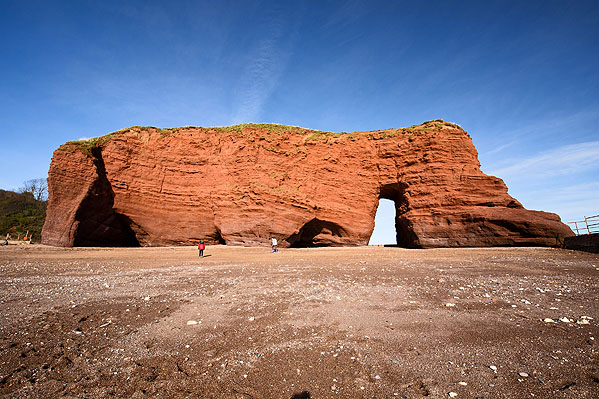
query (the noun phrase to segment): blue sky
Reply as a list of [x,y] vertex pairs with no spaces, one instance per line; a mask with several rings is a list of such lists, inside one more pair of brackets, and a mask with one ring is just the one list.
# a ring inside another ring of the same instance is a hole
[[[190,125],[217,126],[249,122],[272,122],[337,132],[403,127],[439,118],[460,124],[473,137],[484,172],[504,178],[512,194],[528,208],[556,212],[567,222],[599,213],[599,2],[595,1],[238,1],[0,1],[0,123],[0,189],[15,189],[28,179],[46,177],[53,150],[66,141],[102,135],[132,125],[171,127]],[[377,221],[377,229],[386,220],[391,229],[375,242],[393,241],[393,215],[386,211]]]

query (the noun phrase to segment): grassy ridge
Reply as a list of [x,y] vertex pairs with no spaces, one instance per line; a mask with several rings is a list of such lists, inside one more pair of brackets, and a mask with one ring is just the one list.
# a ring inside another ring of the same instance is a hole
[[305,142],[325,140],[338,137],[349,138],[353,139],[360,133],[369,138],[376,138],[391,137],[400,134],[418,134],[424,132],[430,132],[439,131],[444,128],[449,127],[462,130],[461,126],[439,119],[426,122],[406,128],[379,130],[368,132],[353,132],[349,133],[343,132],[339,133],[302,128],[303,127],[274,124],[264,124],[249,123],[230,126],[212,127],[205,128],[201,127],[188,126],[179,128],[169,128],[163,129],[150,126],[133,126],[102,136],[84,140],[70,141],[61,146],[61,150],[69,150],[74,147],[88,156],[92,156],[92,149],[101,147],[113,138],[121,135],[129,131],[143,131],[152,130],[166,136],[188,128],[200,129],[206,131],[212,131],[218,133],[232,133],[247,136],[243,132],[244,129],[249,129],[267,131],[276,135],[284,133],[296,133],[310,135],[306,137]]

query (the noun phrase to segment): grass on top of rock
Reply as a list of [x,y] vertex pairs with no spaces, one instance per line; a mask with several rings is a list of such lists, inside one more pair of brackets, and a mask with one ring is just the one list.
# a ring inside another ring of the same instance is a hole
[[200,127],[189,126],[174,128],[160,128],[149,126],[133,126],[110,133],[106,135],[83,140],[68,141],[60,149],[67,150],[74,147],[83,153],[88,156],[93,156],[92,151],[95,148],[102,147],[113,138],[130,131],[143,131],[152,130],[159,133],[164,136],[184,130],[191,129],[200,129],[206,131],[214,131],[220,133],[234,133],[244,135],[243,129],[256,131],[265,130],[276,134],[289,133],[293,133],[308,134],[303,143],[319,141],[327,141],[331,138],[354,138],[361,133],[367,137],[377,139],[391,137],[400,134],[404,134],[417,133],[429,131],[440,131],[445,127],[449,127],[463,130],[459,125],[439,119],[425,122],[421,124],[403,128],[395,129],[379,130],[367,132],[338,132],[323,131],[287,125],[264,123],[248,123],[229,126],[211,127],[206,128]]
[[153,130],[165,136],[183,128],[164,129],[151,126],[131,126],[105,135],[81,140],[68,141],[59,149],[66,150],[74,147],[89,157],[93,156],[92,151],[94,148],[98,148],[103,146],[112,139],[122,135],[130,131],[142,131]]
[[208,130],[212,130],[218,132],[227,132],[242,133],[243,129],[260,130],[266,130],[270,132],[278,134],[283,133],[289,132],[308,133],[331,133],[329,132],[324,132],[316,130],[304,128],[297,126],[293,126],[277,124],[263,123],[259,124],[255,123],[248,123],[246,124],[241,124],[230,126],[225,126],[206,128]]

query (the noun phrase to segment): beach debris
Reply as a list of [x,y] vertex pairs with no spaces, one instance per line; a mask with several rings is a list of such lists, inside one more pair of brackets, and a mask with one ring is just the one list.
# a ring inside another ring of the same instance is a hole
[[448,395],[449,397],[453,398],[458,396],[458,394],[457,393],[452,391],[453,392],[449,392]]
[[494,365],[490,365],[489,368],[495,372],[496,374],[497,372],[497,367]]
[[517,374],[521,377],[529,377],[529,374],[525,372],[520,372]]
[[195,320],[189,320],[188,322],[187,320],[187,325],[195,325],[199,324],[199,322]]

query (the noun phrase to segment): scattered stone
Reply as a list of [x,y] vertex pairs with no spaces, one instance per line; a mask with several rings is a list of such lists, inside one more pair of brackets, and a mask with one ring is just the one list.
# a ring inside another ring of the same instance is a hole
[[576,323],[580,325],[587,325],[591,323],[586,319],[581,319],[582,320],[578,320]]
[[562,317],[558,320],[565,323],[571,323],[572,321],[566,317]]
[[447,303],[443,306],[450,307],[454,307],[456,306],[455,303]]
[[469,385],[466,383],[468,382],[461,381],[457,383],[460,385],[465,386]]
[[545,322],[548,323],[556,323],[557,321],[551,318],[546,318],[542,320]]
[[247,319],[250,321],[254,321],[255,319],[256,318],[252,316]]
[[517,374],[521,377],[528,377],[529,375],[528,373],[524,372],[520,372]]
[[199,322],[194,320],[189,320],[188,322],[187,320],[187,325],[195,325],[199,324]]
[[458,396],[459,395],[455,392],[449,392],[448,395],[449,397],[453,398]]
[[488,367],[496,373],[497,373],[497,367],[493,365],[492,365]]
[[149,301],[150,299],[149,295],[148,297],[147,295],[144,299],[144,301]]

